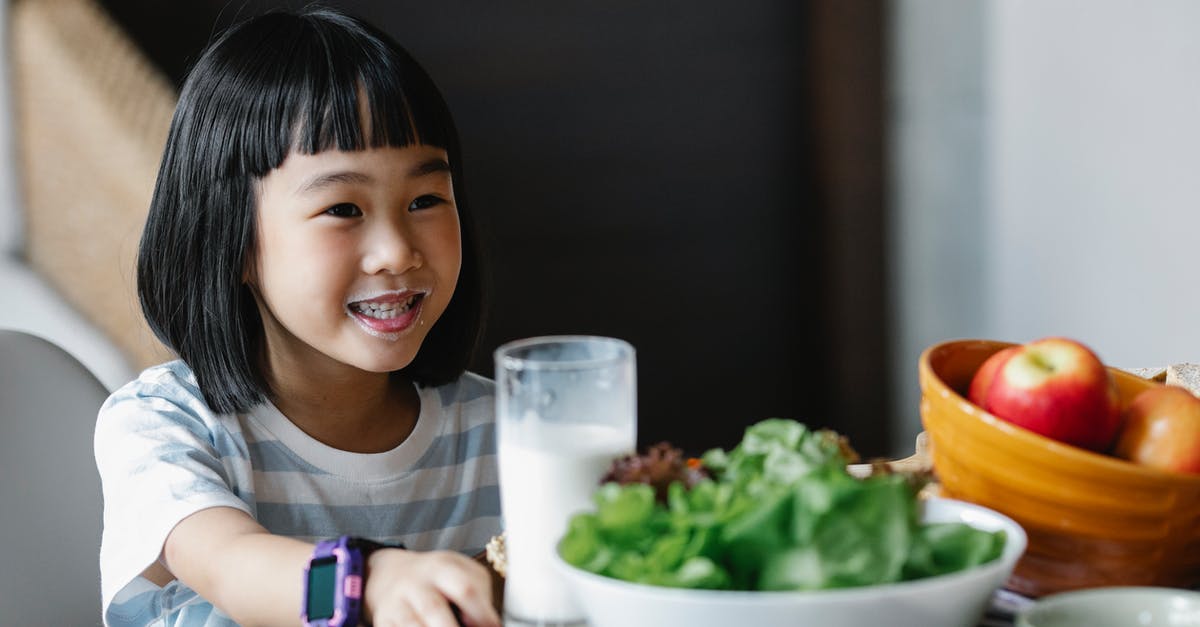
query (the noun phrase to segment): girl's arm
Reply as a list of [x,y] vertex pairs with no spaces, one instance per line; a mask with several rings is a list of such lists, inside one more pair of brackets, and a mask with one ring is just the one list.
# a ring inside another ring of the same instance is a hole
[[[313,544],[271,534],[243,511],[226,507],[215,507],[195,512],[181,521],[168,536],[164,550],[165,564],[172,574],[243,626],[276,625],[293,627],[299,625],[304,570],[313,552]],[[457,624],[446,601],[453,602],[460,608],[466,625],[494,626],[500,624],[490,600],[490,580],[484,567],[454,552],[420,553],[393,549],[376,550],[367,560],[367,583],[364,597],[365,617],[377,627],[407,624],[425,625],[429,627],[453,627]]]

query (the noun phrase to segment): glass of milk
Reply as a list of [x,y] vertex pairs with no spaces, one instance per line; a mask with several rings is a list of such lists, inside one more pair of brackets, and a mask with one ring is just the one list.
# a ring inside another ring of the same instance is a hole
[[591,497],[614,458],[633,451],[636,445],[635,351],[629,343],[617,339],[588,336],[551,336],[521,340],[501,346],[495,353],[497,392],[496,407],[501,505],[505,526],[506,573],[504,603],[506,625],[584,625],[585,618],[555,566],[556,546],[572,513],[592,508]]

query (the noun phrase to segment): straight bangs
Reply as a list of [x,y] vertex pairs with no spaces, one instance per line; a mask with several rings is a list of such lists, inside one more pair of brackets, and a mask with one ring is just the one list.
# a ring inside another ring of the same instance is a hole
[[247,50],[255,61],[230,74],[227,88],[235,101],[235,114],[229,120],[228,174],[248,174],[259,179],[280,165],[291,151],[312,155],[330,149],[348,151],[419,144],[446,149],[457,162],[456,135],[447,105],[432,80],[410,56],[397,46],[388,46],[388,36],[368,25],[335,12],[318,9],[299,15],[263,15],[264,27],[259,33],[233,32],[225,49],[240,51],[236,56],[245,60]]

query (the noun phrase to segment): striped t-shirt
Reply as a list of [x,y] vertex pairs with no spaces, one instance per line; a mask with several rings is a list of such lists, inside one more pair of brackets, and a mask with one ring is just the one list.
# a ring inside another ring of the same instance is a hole
[[309,437],[268,402],[243,415],[218,415],[207,408],[191,370],[181,360],[147,369],[138,379],[113,393],[99,412],[94,448],[104,491],[104,526],[100,553],[103,613],[106,625],[162,625],[226,627],[235,623],[177,580],[161,588],[139,575],[159,557],[168,533],[186,516],[209,507],[226,506],[244,510],[272,533],[311,541],[343,535],[362,536],[385,542],[402,542],[412,550],[447,549],[475,555],[501,529],[491,380],[468,373],[446,386],[418,389],[422,409],[413,433],[395,449],[374,455],[336,450]]

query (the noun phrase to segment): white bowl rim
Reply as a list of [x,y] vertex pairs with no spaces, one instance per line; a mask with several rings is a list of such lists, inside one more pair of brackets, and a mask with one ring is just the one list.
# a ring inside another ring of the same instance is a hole
[[1039,611],[1048,611],[1084,602],[1093,603],[1104,603],[1128,597],[1145,597],[1167,599],[1180,597],[1200,607],[1200,591],[1183,588],[1176,588],[1164,586],[1103,586],[1099,587],[1066,591],[1043,596],[1022,610],[1021,615],[1029,615]]
[[876,597],[881,594],[896,594],[936,587],[948,580],[984,574],[997,569],[1011,570],[1026,549],[1027,536],[1023,528],[1011,518],[994,510],[969,502],[941,497],[929,497],[921,501],[923,508],[932,505],[942,508],[949,508],[950,512],[968,513],[990,520],[994,526],[1006,531],[1005,545],[1000,556],[993,560],[964,570],[923,578],[883,584],[803,591],[775,591],[723,590],[679,588],[636,583],[590,572],[567,563],[556,551],[555,556],[558,567],[573,576],[594,585],[627,588],[643,594],[650,594],[665,601],[675,597],[686,597],[694,599],[700,596],[724,603],[774,602],[825,601],[836,599],[851,600],[858,596]]
[[1149,599],[1157,606],[1182,599],[1193,608],[1200,607],[1200,591],[1162,586],[1103,586],[1099,587],[1067,591],[1041,597],[1020,611],[1014,619],[1014,625],[1018,627],[1034,625],[1032,621],[1046,618],[1047,613],[1052,617],[1058,612],[1078,607],[1085,607],[1091,610],[1110,611],[1131,597]]

